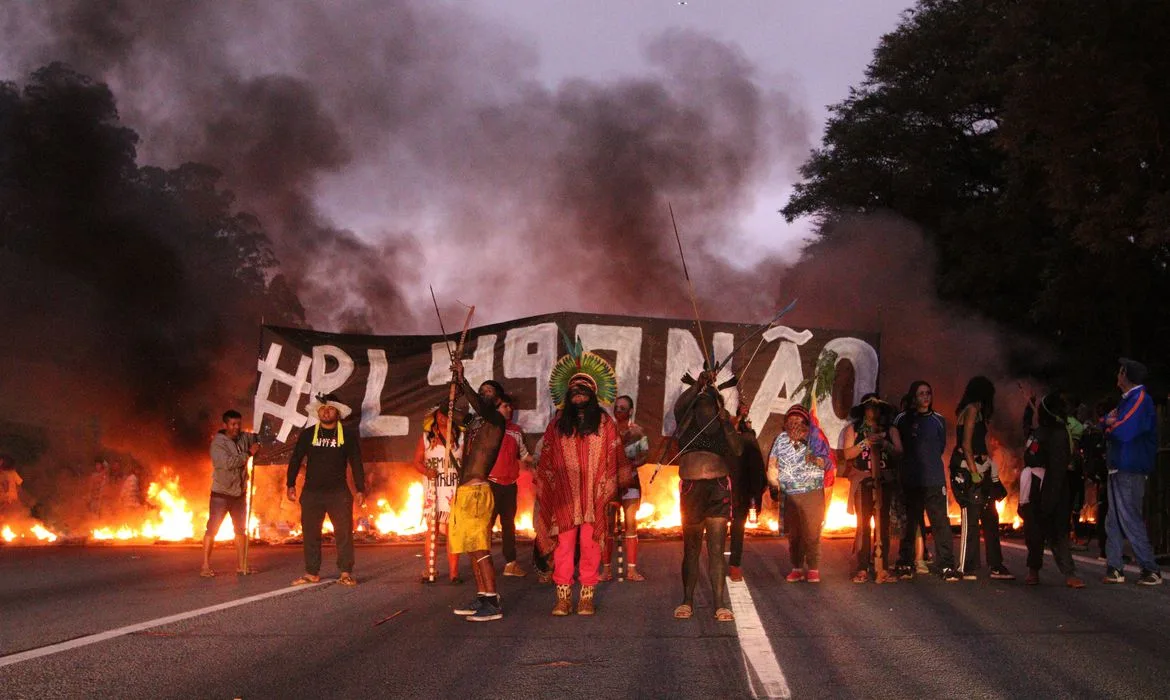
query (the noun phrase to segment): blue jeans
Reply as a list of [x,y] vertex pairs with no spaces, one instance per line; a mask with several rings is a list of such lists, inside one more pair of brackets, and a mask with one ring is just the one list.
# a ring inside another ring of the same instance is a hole
[[1116,472],[1109,475],[1108,493],[1109,507],[1106,517],[1106,554],[1108,566],[1121,571],[1123,565],[1122,554],[1123,538],[1128,539],[1141,568],[1148,571],[1159,571],[1148,536],[1142,513],[1147,476],[1128,472]]

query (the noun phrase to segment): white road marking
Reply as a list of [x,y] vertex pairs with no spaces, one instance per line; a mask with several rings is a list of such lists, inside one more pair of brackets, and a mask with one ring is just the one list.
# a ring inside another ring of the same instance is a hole
[[304,590],[334,582],[323,580],[318,583],[292,586],[211,606],[85,636],[63,642],[0,657],[0,668],[22,662],[55,654],[98,643],[137,632],[212,613],[287,594],[296,591]]
[[[791,698],[791,693],[785,676],[777,660],[754,604],[746,582],[733,582],[728,579],[728,591],[749,683],[754,698],[783,699]],[[762,687],[758,689],[752,679],[753,670]]]

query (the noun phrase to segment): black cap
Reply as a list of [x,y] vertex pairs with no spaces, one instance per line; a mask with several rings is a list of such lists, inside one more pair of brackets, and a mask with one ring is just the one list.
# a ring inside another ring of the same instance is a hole
[[1135,384],[1142,384],[1147,380],[1149,373],[1148,368],[1143,364],[1134,360],[1123,357],[1119,359],[1120,366],[1125,370],[1125,374],[1128,380]]

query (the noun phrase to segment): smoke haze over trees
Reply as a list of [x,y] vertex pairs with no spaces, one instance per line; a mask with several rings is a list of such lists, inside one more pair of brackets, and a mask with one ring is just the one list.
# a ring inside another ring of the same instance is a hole
[[876,211],[893,212],[921,225],[938,252],[937,287],[943,298],[963,305],[1020,332],[1034,333],[1062,349],[1062,362],[1044,369],[1034,358],[1017,357],[1023,367],[1079,379],[1086,385],[1100,383],[1123,353],[1158,364],[1170,340],[1170,318],[1159,309],[1170,290],[1170,131],[1170,97],[1164,87],[1170,59],[1163,46],[1170,27],[1170,4],[1135,1],[1028,1],[922,0],[878,46],[864,82],[832,110],[822,145],[802,167],[803,180],[783,212],[789,220],[814,214],[826,243],[841,237],[841,218]]

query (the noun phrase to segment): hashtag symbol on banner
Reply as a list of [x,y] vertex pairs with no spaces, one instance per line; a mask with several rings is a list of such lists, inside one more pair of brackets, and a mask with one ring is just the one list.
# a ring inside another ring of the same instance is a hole
[[[281,425],[277,435],[277,440],[282,443],[286,441],[293,427],[303,427],[310,419],[298,411],[297,407],[303,394],[310,393],[310,384],[308,379],[312,359],[302,354],[295,374],[290,374],[278,368],[279,360],[283,349],[280,344],[272,343],[265,358],[257,361],[260,379],[254,401],[254,431],[259,432],[265,415],[271,415],[281,420]],[[278,382],[290,388],[288,399],[282,404],[270,400],[273,382]]]

